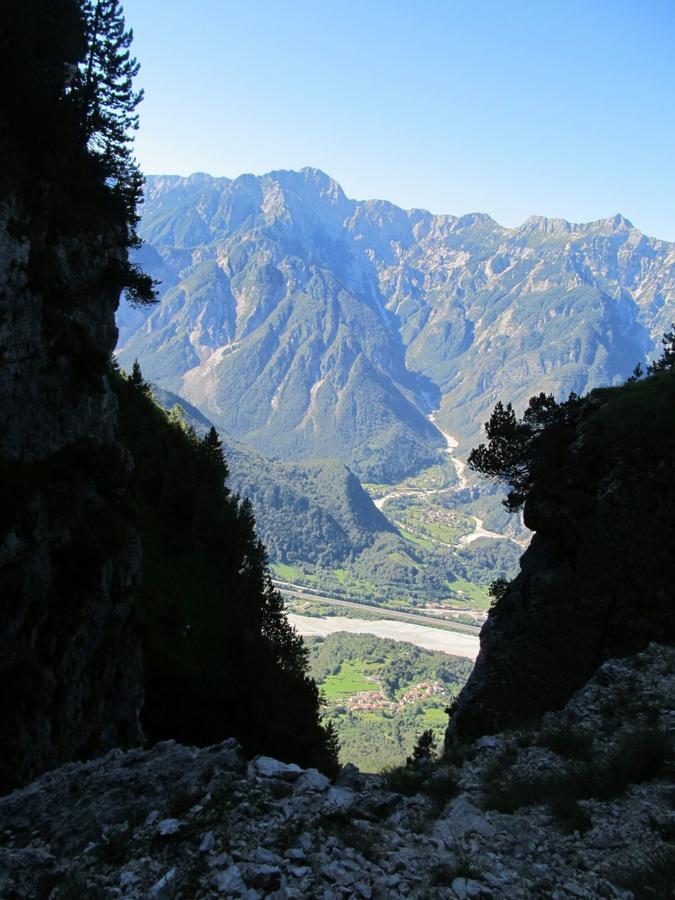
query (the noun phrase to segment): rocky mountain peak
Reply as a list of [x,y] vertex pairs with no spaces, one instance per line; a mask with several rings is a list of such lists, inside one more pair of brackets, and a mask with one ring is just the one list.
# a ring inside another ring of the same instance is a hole
[[627,219],[620,213],[616,213],[616,214],[601,220],[597,223],[591,223],[593,224],[597,224],[604,228],[619,230],[631,230],[635,228],[632,222]]
[[486,227],[497,230],[503,230],[498,224],[490,215],[483,213],[469,213],[454,218],[452,225],[453,230],[457,231],[470,230],[474,228],[484,228]]
[[308,184],[315,186],[319,191],[321,196],[326,198],[336,206],[342,206],[347,199],[341,186],[337,181],[318,168],[308,167],[303,167],[300,172],[304,177]]
[[561,235],[568,234],[574,230],[574,226],[563,218],[549,218],[539,215],[530,215],[523,225],[514,230],[518,233],[522,233],[526,234],[536,232],[553,235]]

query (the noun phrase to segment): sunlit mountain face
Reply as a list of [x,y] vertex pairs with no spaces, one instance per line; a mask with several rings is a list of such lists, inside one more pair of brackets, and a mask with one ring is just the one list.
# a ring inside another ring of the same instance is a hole
[[621,381],[655,350],[675,308],[675,245],[645,236],[620,215],[583,225],[531,216],[520,228],[504,229],[487,215],[437,216],[422,210],[404,210],[384,201],[350,201],[336,182],[315,168],[229,178],[149,176],[141,229],[146,244],[140,254],[144,266],[161,281],[161,303],[147,314],[124,308],[120,314],[120,361],[127,366],[138,356],[148,377],[194,403],[220,427],[264,453],[287,459],[338,457],[366,481],[393,481],[435,462],[446,441],[427,416],[438,409],[435,422],[467,448],[480,437],[482,424],[497,398],[519,405],[541,390],[561,396]]

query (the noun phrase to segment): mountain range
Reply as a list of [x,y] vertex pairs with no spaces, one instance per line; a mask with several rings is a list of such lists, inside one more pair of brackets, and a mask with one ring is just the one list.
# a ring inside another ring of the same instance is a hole
[[120,364],[128,368],[137,356],[148,378],[192,402],[223,430],[266,455],[286,460],[339,458],[364,481],[392,483],[437,461],[446,441],[436,425],[458,438],[461,452],[480,438],[482,423],[498,398],[522,408],[530,395],[543,390],[559,396],[624,381],[636,364],[654,355],[675,308],[675,245],[646,236],[620,215],[582,225],[532,215],[520,228],[506,229],[483,213],[456,217],[400,208],[383,200],[349,200],[335,180],[314,168],[230,179],[207,176],[148,176],[140,232],[145,242],[138,260],[161,283],[159,305],[147,312],[123,307],[118,315]]

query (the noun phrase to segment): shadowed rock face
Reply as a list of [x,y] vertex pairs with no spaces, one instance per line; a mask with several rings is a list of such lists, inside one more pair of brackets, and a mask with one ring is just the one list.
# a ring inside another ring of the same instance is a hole
[[23,205],[21,187],[8,187],[0,211],[0,481],[2,493],[0,524],[0,793],[66,761],[91,756],[114,746],[135,744],[141,737],[137,716],[142,697],[140,653],[130,625],[140,564],[140,546],[126,486],[130,471],[130,456],[115,439],[116,401],[105,374],[116,337],[114,316],[119,291],[106,285],[105,273],[122,258],[124,233],[90,233],[71,224],[59,236],[48,210],[55,204],[45,184],[41,209]]
[[668,643],[675,639],[672,562],[675,539],[675,438],[675,377],[668,373],[637,384],[592,393],[578,424],[559,436],[555,450],[545,465],[540,461],[535,486],[525,505],[525,522],[536,534],[521,561],[521,571],[489,617],[481,633],[481,651],[448,729],[447,741],[495,732],[563,705],[575,690],[579,689],[606,658],[631,654],[652,640]]

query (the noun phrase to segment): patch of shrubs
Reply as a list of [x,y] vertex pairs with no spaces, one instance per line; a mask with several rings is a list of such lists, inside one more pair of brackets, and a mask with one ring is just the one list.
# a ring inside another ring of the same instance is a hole
[[575,760],[586,761],[590,759],[592,747],[592,738],[588,735],[575,730],[568,725],[561,725],[554,729],[545,730],[540,734],[538,742],[540,746],[547,747],[560,756]]
[[483,807],[509,813],[523,806],[546,805],[562,824],[581,831],[588,827],[586,814],[578,808],[577,800],[584,799],[608,800],[621,795],[627,787],[660,776],[665,770],[673,756],[666,735],[659,728],[647,727],[640,731],[630,731],[620,735],[614,747],[593,759],[581,743],[567,736],[561,738],[558,732],[552,739],[553,745],[561,741],[567,753],[583,751],[586,758],[569,763],[563,771],[553,771],[535,775],[505,774],[507,760],[499,760],[484,774],[483,787]]
[[96,847],[96,853],[97,857],[102,863],[112,866],[117,866],[125,862],[128,856],[132,835],[131,829],[126,824],[122,826],[114,826],[104,830],[101,835],[100,840]]
[[438,814],[457,792],[457,781],[455,773],[445,764],[439,764],[435,755],[435,741],[432,730],[427,730],[419,737],[413,752],[404,766],[390,768],[384,771],[385,784],[388,789],[406,796],[425,795],[433,801],[434,811]]
[[428,770],[419,766],[404,765],[383,770],[384,781],[387,789],[406,796],[413,796],[421,793],[424,785],[429,776]]
[[453,856],[452,862],[445,861],[435,866],[431,873],[431,886],[451,886],[454,880],[458,878],[469,879],[479,879],[481,874],[474,864],[471,849],[461,840],[455,839],[451,848]]
[[675,881],[675,847],[666,847],[649,852],[644,860],[631,866],[626,866],[614,874],[613,881],[618,885],[631,891],[636,900],[672,900]]
[[408,765],[389,769],[384,771],[385,785],[389,790],[408,796],[423,795],[432,800],[434,812],[439,815],[445,806],[458,792],[457,779],[453,769],[438,764],[430,763],[426,765]]
[[578,800],[566,793],[557,797],[549,802],[548,809],[563,833],[570,834],[577,832],[581,835],[585,834],[592,826],[592,820],[590,814],[579,804]]

